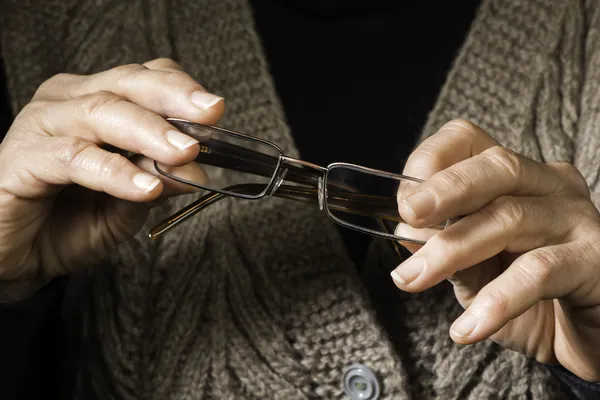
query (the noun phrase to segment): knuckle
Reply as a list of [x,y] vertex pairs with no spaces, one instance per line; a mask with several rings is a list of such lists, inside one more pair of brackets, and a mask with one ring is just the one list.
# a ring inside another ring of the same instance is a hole
[[112,180],[119,172],[123,170],[128,166],[129,162],[126,158],[121,155],[116,153],[112,153],[108,152],[103,158],[100,162],[99,167],[99,173],[101,180]]
[[86,118],[96,118],[103,114],[104,110],[107,106],[113,105],[124,101],[124,100],[112,92],[106,91],[100,91],[92,94],[81,96],[78,100],[78,108],[83,116]]
[[47,106],[47,102],[46,101],[38,100],[34,100],[25,105],[21,110],[18,116],[18,117],[23,115],[27,116],[34,115],[38,113],[43,110]]
[[157,67],[170,68],[180,70],[181,68],[180,64],[173,60],[173,59],[166,57],[161,57],[144,63],[144,66],[152,68],[153,67]]
[[162,136],[171,128],[161,117],[154,113],[150,111],[143,109],[138,113],[133,119],[135,123],[132,128],[137,135],[140,135],[145,137],[150,136],[156,136],[159,132]]
[[519,178],[522,174],[522,162],[517,154],[499,145],[496,145],[484,151],[482,155],[486,157],[489,162],[502,170],[512,178]]
[[585,179],[579,170],[573,165],[569,163],[562,162],[560,163],[554,163],[548,164],[551,168],[555,170],[564,180],[566,182],[566,186],[570,189],[574,189],[578,193],[588,198],[590,197],[590,190],[588,185]]
[[23,138],[32,133],[36,133],[46,135],[49,127],[47,115],[47,110],[49,105],[49,101],[38,100],[34,100],[24,106],[16,117],[6,137],[19,137]]
[[469,136],[479,135],[481,132],[480,128],[469,120],[458,118],[460,119],[455,119],[448,122],[440,129],[449,132],[453,132],[457,134]]
[[163,69],[156,72],[155,77],[159,89],[164,92],[165,97],[170,97],[175,89],[183,90],[186,92],[200,89],[205,90],[203,86],[201,85],[187,73],[185,71],[177,69],[170,68],[167,70]]
[[32,189],[41,190],[46,186],[31,170],[31,169],[26,167],[24,168],[19,168],[13,171],[11,175],[10,183],[8,183],[7,187],[14,187],[14,185],[22,185],[22,187],[27,187]]
[[117,87],[121,87],[125,86],[133,79],[149,69],[145,66],[140,64],[133,64],[129,64],[118,66],[110,70],[109,73],[112,77],[113,82],[115,83]]
[[511,196],[501,196],[491,201],[482,211],[488,213],[491,218],[499,223],[505,230],[513,230],[522,225],[525,219],[526,214],[524,208],[516,198]]
[[79,164],[82,155],[89,147],[94,145],[92,143],[78,137],[62,137],[53,139],[54,146],[51,150],[61,164],[68,168],[72,168]]
[[117,79],[124,78],[128,78],[139,73],[147,70],[148,68],[142,64],[136,63],[132,63],[130,64],[126,64],[115,67],[110,70],[111,74]]
[[600,213],[594,204],[586,197],[580,196],[570,197],[562,199],[562,210],[568,210],[568,212],[571,216],[569,219],[570,225],[574,231],[582,233],[582,236],[587,236],[591,233],[595,232],[600,224]]
[[444,165],[442,157],[439,147],[431,140],[425,140],[409,157],[407,160],[405,169],[419,169],[425,166],[430,166],[431,170],[437,171],[441,170]]
[[15,120],[28,119],[32,119],[36,121],[39,121],[48,109],[50,105],[51,101],[39,100],[34,100],[24,106],[19,113],[15,119]]
[[160,57],[155,59],[152,61],[156,63],[171,64],[177,64],[174,60],[168,57]]
[[51,77],[45,81],[39,86],[34,95],[33,99],[45,96],[46,94],[55,92],[56,90],[60,90],[64,88],[69,81],[73,78],[73,74],[64,73],[60,73]]
[[52,83],[56,85],[60,85],[67,81],[71,79],[74,75],[67,73],[58,73],[47,80],[45,83]]
[[507,296],[499,289],[495,288],[484,287],[480,292],[479,296],[481,296],[481,302],[479,306],[485,314],[492,315],[506,315],[509,311],[509,300]]
[[473,180],[469,176],[454,168],[448,168],[438,173],[433,177],[434,187],[438,187],[445,193],[463,193],[468,192],[473,185]]
[[560,259],[551,251],[544,248],[540,248],[534,253],[528,253],[524,254],[518,266],[517,271],[519,273],[523,283],[531,290],[535,292],[539,292],[544,284],[549,282],[552,277],[556,266],[561,264]]
[[162,85],[170,90],[175,87],[197,86],[198,84],[186,73],[182,71],[162,71],[159,78]]

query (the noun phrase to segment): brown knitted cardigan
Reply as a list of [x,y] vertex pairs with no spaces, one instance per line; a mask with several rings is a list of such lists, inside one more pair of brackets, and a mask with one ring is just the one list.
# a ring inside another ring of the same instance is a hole
[[[546,367],[487,341],[471,346],[457,346],[448,338],[448,327],[460,310],[447,284],[418,295],[400,294],[380,267],[391,267],[385,248],[375,243],[362,277],[349,260],[333,226],[315,207],[274,199],[247,202],[229,198],[157,242],[151,242],[142,234],[119,248],[103,266],[90,267],[73,278],[65,312],[71,328],[72,366],[68,381],[74,384],[74,399],[343,399],[342,369],[355,361],[369,366],[381,378],[383,399],[564,399],[571,396]],[[245,0],[46,0],[13,0],[4,2],[1,43],[15,113],[26,104],[40,83],[59,71],[86,74],[123,64],[163,57],[175,58],[208,89],[227,98],[227,113],[221,125],[276,142],[290,155],[297,155],[253,25],[252,10]],[[484,0],[425,128],[424,137],[455,116],[472,119],[508,147],[541,161],[572,161],[583,173],[598,200],[600,88],[600,4],[595,0]],[[191,200],[189,195],[153,212],[150,223]]]

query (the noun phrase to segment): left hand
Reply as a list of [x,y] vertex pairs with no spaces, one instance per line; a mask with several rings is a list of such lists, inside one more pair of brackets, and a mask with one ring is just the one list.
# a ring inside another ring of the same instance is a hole
[[435,235],[421,248],[409,248],[415,253],[392,273],[396,285],[406,292],[421,292],[447,279],[453,283],[456,297],[466,311],[451,325],[450,334],[456,343],[470,344],[489,338],[501,345],[548,363],[557,361],[573,373],[590,382],[600,382],[600,214],[590,199],[588,186],[579,172],[571,164],[539,163],[505,149],[479,128],[466,121],[456,120],[445,125],[439,132],[423,142],[409,158],[404,174],[426,180],[421,184],[398,193],[400,215],[414,228],[425,228],[458,216],[465,216]]

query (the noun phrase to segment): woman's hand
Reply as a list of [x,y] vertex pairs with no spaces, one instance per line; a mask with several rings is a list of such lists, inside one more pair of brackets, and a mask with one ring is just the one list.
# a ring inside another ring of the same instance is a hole
[[464,217],[435,235],[421,249],[413,248],[414,254],[391,274],[400,289],[410,292],[422,291],[448,279],[452,282],[457,299],[467,311],[451,326],[450,335],[458,343],[469,344],[489,338],[499,344],[533,357],[542,362],[558,362],[583,379],[594,382],[600,381],[600,214],[591,201],[586,183],[577,170],[569,164],[543,164],[514,153],[502,147],[483,131],[467,121],[451,121],[437,133],[422,143],[409,159],[404,174],[427,180],[423,184],[398,192],[400,214],[413,228],[424,228],[458,216]]
[[[58,75],[43,83],[31,101],[16,118],[0,148],[0,295],[18,297],[40,284],[52,277],[70,272],[73,268],[86,265],[105,255],[111,248],[135,234],[145,222],[152,201],[171,195],[183,193],[190,189],[159,178],[151,160],[156,160],[166,165],[183,168],[190,177],[204,177],[203,171],[191,164],[198,151],[195,140],[175,129],[162,117],[175,117],[212,125],[222,116],[224,105],[221,98],[208,93],[172,60],[158,59],[142,65],[126,65],[90,76]],[[127,158],[121,154],[127,152],[136,153],[135,157]]]

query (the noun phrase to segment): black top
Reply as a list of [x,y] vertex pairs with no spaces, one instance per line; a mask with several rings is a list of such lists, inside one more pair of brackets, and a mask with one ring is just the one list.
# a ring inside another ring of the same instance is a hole
[[[252,0],[258,32],[262,39],[272,74],[296,143],[304,159],[322,165],[335,161],[346,161],[391,171],[401,171],[404,161],[410,152],[443,83],[454,56],[463,41],[480,0],[449,2],[438,0],[403,2],[395,0]],[[0,309],[0,398],[8,400],[15,398],[52,398],[61,368],[62,327],[60,309],[64,288],[64,280],[57,280],[27,302]],[[358,265],[364,257],[370,237],[339,228],[351,254]],[[8,104],[2,101],[0,108],[0,135],[8,128]],[[585,384],[575,377],[567,374],[570,383],[593,395],[598,386]],[[0,89],[6,89],[2,80]]]
[[[480,0],[463,0],[459,3],[439,0],[427,0],[403,2],[395,0],[326,0],[294,1],[252,0],[258,32],[263,41],[272,74],[297,146],[304,159],[325,166],[334,161],[350,162],[393,172],[401,172],[405,161],[409,154],[443,83],[454,56],[464,39]],[[360,265],[371,237],[340,227],[340,232],[353,259]]]

